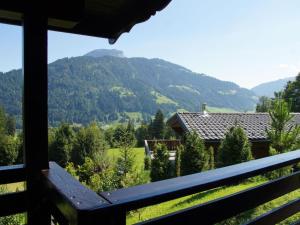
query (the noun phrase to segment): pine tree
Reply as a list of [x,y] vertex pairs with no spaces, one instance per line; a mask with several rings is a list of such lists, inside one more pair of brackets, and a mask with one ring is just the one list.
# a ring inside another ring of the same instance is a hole
[[181,146],[178,146],[176,150],[175,161],[175,174],[178,178],[181,174],[181,161],[182,153],[184,149],[183,145],[179,145]]
[[158,110],[153,121],[152,126],[152,138],[159,139],[163,139],[164,137],[165,131],[165,127],[164,116],[161,110]]
[[242,128],[238,126],[235,126],[230,128],[225,137],[222,141],[218,152],[218,167],[222,167],[240,163],[248,161],[252,159],[252,154],[250,144],[247,136]]
[[281,98],[279,97],[275,99],[273,109],[269,113],[271,120],[271,128],[267,132],[268,137],[271,141],[271,145],[278,153],[282,153],[287,151],[292,150],[294,144],[299,141],[300,131],[300,127],[296,125],[294,126],[289,125],[290,121],[292,120],[293,116],[290,112],[289,105]]
[[208,168],[206,169],[210,170],[215,168],[214,152],[214,148],[211,146],[210,146],[207,151],[209,152],[207,152],[208,156]]
[[200,172],[206,170],[207,166],[207,155],[203,141],[194,130],[191,132],[186,134],[184,138],[184,151],[182,152],[181,163],[181,175],[186,175]]
[[150,172],[151,180],[152,182],[162,180],[167,179],[171,177],[171,164],[169,160],[169,153],[167,148],[166,145],[162,144],[157,144],[159,145],[155,145],[153,149],[153,158],[151,164],[151,174]]
[[135,133],[135,135],[137,142],[137,146],[140,147],[144,146],[144,141],[147,139],[149,139],[148,126],[143,122],[139,128],[138,127]]

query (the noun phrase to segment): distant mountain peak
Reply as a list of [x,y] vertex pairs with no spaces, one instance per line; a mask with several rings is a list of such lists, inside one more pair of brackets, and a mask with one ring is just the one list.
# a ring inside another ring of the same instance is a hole
[[115,49],[98,49],[91,51],[84,55],[84,56],[88,56],[97,58],[99,57],[110,56],[122,58],[125,57],[122,51]]
[[294,81],[295,79],[295,77],[286,77],[288,78],[284,78],[276,80],[263,83],[256,86],[251,89],[256,95],[261,96],[274,97],[274,92],[282,91],[285,87],[286,86],[288,81]]

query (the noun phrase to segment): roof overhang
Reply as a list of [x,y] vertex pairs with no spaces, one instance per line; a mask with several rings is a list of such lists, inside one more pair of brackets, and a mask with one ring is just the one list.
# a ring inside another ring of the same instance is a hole
[[[48,19],[48,29],[51,30],[86,35],[106,38],[110,39],[110,43],[114,43],[122,33],[129,32],[134,25],[145,21],[167,6],[171,0],[45,0],[44,2]],[[4,0],[0,2],[0,22],[17,25],[21,25],[22,21],[23,15],[27,8],[35,4],[30,0]]]

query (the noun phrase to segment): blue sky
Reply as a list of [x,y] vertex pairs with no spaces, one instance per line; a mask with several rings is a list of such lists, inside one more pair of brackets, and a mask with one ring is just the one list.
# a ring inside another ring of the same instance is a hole
[[[296,75],[300,70],[300,0],[205,0],[173,0],[168,7],[145,23],[135,26],[129,34],[123,34],[115,45],[109,45],[107,40],[103,39],[55,32],[49,32],[49,63],[60,58],[82,55],[94,49],[105,48],[113,48],[122,50],[127,57],[161,58],[184,66],[196,72],[208,74],[219,79],[232,81],[243,87],[249,88],[263,82]],[[22,60],[21,56],[22,48],[22,28],[0,24],[0,71],[6,72],[12,69],[21,67]]]

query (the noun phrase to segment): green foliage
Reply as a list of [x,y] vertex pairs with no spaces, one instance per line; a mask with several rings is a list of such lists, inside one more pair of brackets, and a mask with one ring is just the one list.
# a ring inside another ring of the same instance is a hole
[[50,160],[56,161],[57,163],[63,167],[65,167],[68,162],[69,162],[71,158],[71,154],[73,147],[75,136],[73,129],[71,128],[69,124],[64,124],[63,122],[58,128],[55,133],[53,140],[51,140],[51,143],[49,147],[49,156]]
[[162,144],[157,144],[159,145],[155,145],[153,149],[153,158],[151,164],[151,174],[150,174],[152,182],[162,180],[167,179],[171,177],[171,163],[169,159],[169,153],[167,148],[166,145]]
[[150,138],[148,129],[149,129],[147,124],[143,123],[142,123],[140,127],[136,129],[135,135],[137,142],[137,147],[141,147],[144,146],[144,142],[145,140]]
[[248,139],[242,127],[236,126],[231,128],[230,128],[225,137],[222,141],[218,151],[218,164],[217,162],[218,167],[222,167],[231,165],[248,161],[252,159],[252,154],[250,144]]
[[272,105],[272,100],[269,98],[265,96],[261,96],[259,99],[259,103],[258,101],[256,108],[256,112],[269,112],[270,109],[271,111]]
[[0,136],[0,166],[3,166],[10,165],[14,164],[17,159],[18,155],[18,150],[16,141],[13,136],[2,135],[4,136]]
[[158,110],[156,113],[155,117],[152,124],[151,125],[151,134],[152,138],[157,139],[162,139],[164,138],[165,130],[164,116],[161,110]]
[[215,168],[215,161],[214,157],[215,159],[214,152],[214,148],[211,146],[210,146],[207,151],[208,157],[208,168],[206,169],[210,170]]
[[274,102],[274,106],[272,110],[270,110],[269,114],[271,118],[271,129],[267,130],[267,135],[271,142],[271,146],[277,151],[275,152],[282,153],[291,150],[295,144],[299,141],[300,127],[297,125],[293,126],[289,124],[293,117],[293,116],[290,112],[288,104],[284,100],[280,98],[276,98]]
[[176,150],[175,161],[175,176],[179,177],[181,174],[181,162],[182,152],[184,151],[184,147],[185,146],[182,145],[178,146]]
[[184,151],[182,152],[181,163],[181,175],[186,175],[196,173],[203,171],[207,169],[207,155],[203,141],[195,131],[186,134],[184,138]]
[[[94,58],[85,56],[60,59],[48,65],[49,87],[49,124],[55,126],[61,121],[78,123],[86,125],[95,120],[107,123],[112,121],[126,119],[128,112],[140,112],[143,118],[148,120],[159,108],[166,112],[175,112],[179,109],[185,109],[189,111],[196,111],[199,107],[198,102],[206,102],[211,106],[232,108],[239,111],[252,110],[256,101],[252,98],[254,93],[246,89],[240,88],[235,83],[221,81],[211,77],[200,74],[196,74],[180,66],[158,59],[108,57]],[[22,87],[23,79],[21,70],[13,70],[6,73],[0,73],[0,102],[10,115],[21,118],[22,107]],[[157,104],[158,97],[153,95],[153,91],[170,100],[161,101]],[[235,90],[235,94],[230,94],[231,90]],[[173,85],[175,80],[177,84]]]
[[150,170],[151,168],[151,160],[150,156],[145,156],[144,161],[144,170]]
[[108,128],[104,131],[104,133],[105,139],[110,148],[117,147],[115,146],[114,137],[114,128],[110,127]]
[[98,160],[94,160],[88,157],[86,157],[83,164],[82,165],[78,167],[77,174],[79,178],[79,181],[85,184],[90,187],[90,188],[96,192],[106,191],[110,190],[114,190],[116,187],[116,180],[113,168],[109,165],[108,164],[104,164]]
[[65,170],[74,177],[77,177],[77,171],[73,163],[72,162],[68,162],[65,167]]
[[290,110],[293,112],[300,112],[300,100],[299,102],[300,96],[300,91],[299,93],[300,85],[300,72],[296,77],[295,81],[289,81],[286,86],[286,87],[283,92],[283,98],[284,98],[286,102],[290,103]]
[[79,165],[83,164],[86,157],[92,157],[95,153],[104,154],[107,149],[107,144],[106,144],[103,132],[97,125],[96,123],[91,123],[89,126],[81,128],[77,133],[75,140],[74,145],[72,152],[72,161],[75,165]]
[[114,141],[116,141],[121,153],[117,160],[116,167],[117,184],[119,188],[130,186],[134,179],[132,178],[133,174],[134,157],[135,157],[133,150],[133,148],[135,144],[135,132],[133,123],[129,119],[127,126],[120,126],[115,130],[117,131],[116,136],[117,140]]

